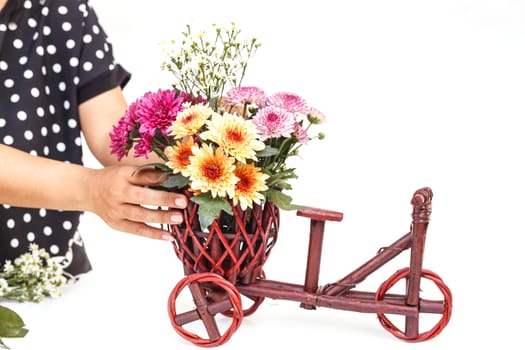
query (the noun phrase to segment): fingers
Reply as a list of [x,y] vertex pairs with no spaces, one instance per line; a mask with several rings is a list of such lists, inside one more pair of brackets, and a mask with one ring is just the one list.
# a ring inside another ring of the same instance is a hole
[[174,208],[181,209],[186,208],[187,204],[187,197],[183,194],[158,190],[151,189],[151,188],[135,186],[129,189],[128,198],[127,202],[131,204],[151,206],[162,207]]
[[149,225],[146,223],[169,225],[179,224],[184,220],[181,212],[177,210],[167,210],[151,209],[136,205],[125,205],[123,215],[124,219],[117,223],[115,228],[119,230],[149,238],[164,240],[172,240],[172,236],[166,231]]
[[167,178],[167,174],[151,167],[145,167],[141,168],[136,168],[132,171],[129,182],[135,185],[150,186],[161,185]]
[[147,238],[159,240],[172,241],[173,239],[170,233],[164,230],[150,226],[141,222],[123,220],[117,229],[120,231],[125,232]]

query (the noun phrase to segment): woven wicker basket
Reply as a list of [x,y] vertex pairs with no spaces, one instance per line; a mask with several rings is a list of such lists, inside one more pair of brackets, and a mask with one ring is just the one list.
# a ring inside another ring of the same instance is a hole
[[175,239],[173,244],[177,257],[183,262],[184,272],[187,275],[195,273],[212,272],[220,275],[233,284],[249,284],[264,275],[262,269],[277,239],[280,221],[280,211],[273,203],[268,201],[261,205],[254,204],[253,208],[243,210],[238,206],[233,206],[233,216],[222,212],[219,218],[213,221],[206,233],[201,230],[198,218],[198,205],[190,200],[188,206],[184,211],[184,224],[174,225],[170,228]]

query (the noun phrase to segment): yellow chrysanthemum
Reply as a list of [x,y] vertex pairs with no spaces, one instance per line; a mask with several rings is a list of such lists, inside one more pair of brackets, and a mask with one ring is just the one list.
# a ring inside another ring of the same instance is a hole
[[269,189],[265,183],[266,179],[270,176],[261,172],[261,169],[251,164],[246,164],[238,163],[235,169],[235,176],[239,178],[239,180],[235,186],[235,194],[232,199],[234,204],[240,203],[241,209],[246,211],[247,207],[252,207],[254,202],[260,204],[264,197],[260,192]]
[[214,113],[211,119],[206,122],[208,130],[201,134],[201,138],[205,140],[209,140],[214,142],[224,149],[228,154],[243,163],[248,159],[257,160],[256,155],[256,151],[262,150],[265,146],[263,142],[258,139],[259,136],[255,124],[250,120],[246,120],[235,114],[230,114],[226,113],[222,115]]
[[220,148],[215,149],[207,144],[203,144],[201,148],[194,144],[192,150],[193,154],[190,158],[190,163],[187,168],[191,183],[191,190],[203,192],[211,192],[213,197],[226,197],[227,193],[231,198],[234,195],[235,185],[239,179],[234,174],[235,167],[234,163],[235,159],[229,156]]
[[185,137],[186,136],[194,135],[205,123],[208,118],[212,115],[213,110],[207,105],[197,104],[198,105],[193,105],[185,109],[177,115],[176,119],[168,128],[168,133],[176,139]]
[[169,160],[166,164],[169,168],[173,169],[173,173],[175,174],[180,172],[183,176],[188,176],[188,172],[187,167],[190,163],[190,156],[193,156],[192,148],[195,144],[192,137],[188,137],[182,142],[177,142],[175,146],[169,146],[165,148],[164,152]]

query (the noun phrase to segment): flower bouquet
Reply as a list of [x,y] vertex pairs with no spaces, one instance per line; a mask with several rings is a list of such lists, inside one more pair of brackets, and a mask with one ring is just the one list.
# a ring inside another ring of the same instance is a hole
[[293,189],[289,180],[297,178],[294,168],[288,166],[287,161],[290,157],[297,156],[301,147],[316,138],[324,139],[322,132],[310,136],[310,126],[324,122],[325,116],[297,94],[286,92],[267,93],[260,87],[242,85],[248,63],[260,46],[256,38],[240,39],[240,30],[233,24],[229,27],[213,26],[213,33],[209,38],[204,31],[194,34],[189,24],[179,47],[175,41],[166,50],[167,58],[160,67],[176,76],[172,87],[148,92],[131,104],[111,133],[111,152],[121,159],[132,150],[135,157],[149,157],[153,154],[161,161],[148,164],[165,172],[168,176],[162,187],[167,190],[185,192],[191,200],[185,212],[185,223],[172,227],[177,254],[185,264],[187,273],[208,271],[219,273],[234,282],[239,278],[249,281],[261,274],[260,268],[276,240],[279,224],[279,210],[298,209],[286,191]]

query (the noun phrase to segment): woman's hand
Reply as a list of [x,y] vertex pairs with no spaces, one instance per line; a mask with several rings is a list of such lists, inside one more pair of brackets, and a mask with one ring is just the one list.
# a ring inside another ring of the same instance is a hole
[[89,177],[87,185],[91,188],[87,191],[90,195],[87,210],[93,212],[105,221],[113,229],[156,239],[171,240],[171,236],[168,232],[152,225],[167,224],[181,224],[183,216],[180,210],[186,207],[188,199],[182,194],[153,189],[149,186],[160,185],[165,178],[162,173],[152,168],[143,168],[139,170],[136,166],[116,165],[94,170],[93,176]]

